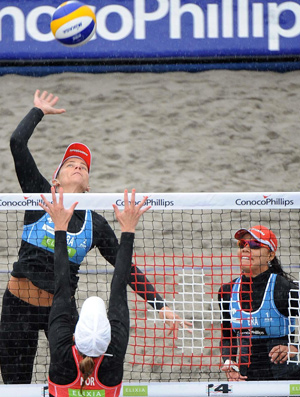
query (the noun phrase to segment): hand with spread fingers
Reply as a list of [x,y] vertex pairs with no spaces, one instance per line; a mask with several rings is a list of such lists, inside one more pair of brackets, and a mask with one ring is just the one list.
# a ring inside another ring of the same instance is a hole
[[58,96],[55,96],[51,93],[46,92],[48,91],[44,91],[40,94],[40,90],[36,90],[34,97],[34,103],[35,107],[41,109],[44,114],[61,114],[66,112],[66,110],[62,108],[58,109],[59,108],[55,108],[56,103],[58,102],[59,98]]
[[160,319],[165,320],[165,321],[169,327],[167,335],[169,336],[173,331],[174,333],[174,337],[176,340],[178,336],[178,332],[179,328],[182,328],[186,330],[190,333],[192,333],[192,331],[190,328],[193,324],[187,320],[183,320],[180,316],[173,312],[168,306],[164,306],[159,312],[159,315]]
[[52,197],[52,203],[47,200],[45,196],[41,194],[42,200],[43,198],[44,203],[39,203],[40,207],[44,209],[50,216],[55,225],[54,231],[60,230],[67,231],[69,222],[78,203],[78,202],[73,203],[69,209],[64,208],[63,201],[63,188],[59,186],[59,201],[57,202],[55,191],[55,189],[52,185],[51,189]]
[[135,201],[135,193],[136,193],[135,189],[132,189],[131,200],[129,203],[128,195],[128,191],[129,190],[125,189],[124,194],[124,210],[121,212],[115,203],[113,206],[114,210],[117,219],[120,225],[122,232],[128,232],[135,233],[135,228],[141,215],[143,214],[151,208],[151,206],[146,206],[144,209],[143,207],[148,197],[146,195],[136,206]]

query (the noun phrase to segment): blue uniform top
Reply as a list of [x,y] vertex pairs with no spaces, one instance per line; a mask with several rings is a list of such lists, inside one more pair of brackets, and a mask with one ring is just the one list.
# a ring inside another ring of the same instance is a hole
[[247,335],[251,335],[252,338],[274,338],[286,336],[295,330],[295,319],[286,317],[279,312],[274,303],[274,288],[277,274],[271,274],[266,287],[263,299],[259,308],[255,311],[250,312],[246,311],[243,311],[240,302],[240,294],[241,278],[237,279],[234,284],[232,290],[229,308],[232,327],[235,330],[237,334]]
[[[70,261],[79,265],[91,248],[93,237],[93,227],[91,211],[87,209],[84,222],[80,231],[76,233],[67,232],[67,244],[68,256]],[[28,243],[47,250],[47,251],[54,252],[55,235],[54,228],[54,224],[50,216],[46,212],[42,217],[35,222],[31,224],[24,225],[23,230],[22,239]]]

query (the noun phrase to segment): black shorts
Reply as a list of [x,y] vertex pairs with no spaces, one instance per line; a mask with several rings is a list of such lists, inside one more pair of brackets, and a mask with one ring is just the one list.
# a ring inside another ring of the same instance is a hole
[[[34,361],[38,344],[38,336],[40,329],[45,332],[46,337],[48,337],[48,320],[51,307],[34,306],[22,300],[15,296],[6,288],[2,302],[2,310],[0,328],[0,362],[2,377],[5,384],[27,384],[31,383]],[[75,299],[72,298],[74,311],[73,313],[74,323],[74,329],[78,318],[78,314],[76,308]]]

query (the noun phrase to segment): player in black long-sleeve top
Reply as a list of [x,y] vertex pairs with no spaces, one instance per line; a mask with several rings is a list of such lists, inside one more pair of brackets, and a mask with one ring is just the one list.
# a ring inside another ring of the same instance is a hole
[[146,197],[136,206],[135,204],[135,190],[132,191],[131,203],[128,202],[128,191],[124,191],[124,211],[120,212],[116,206],[114,206],[116,217],[120,224],[122,231],[119,250],[116,259],[114,273],[112,278],[107,320],[103,301],[97,297],[90,297],[84,302],[75,331],[74,345],[73,340],[73,329],[70,325],[72,313],[71,297],[72,291],[67,250],[66,230],[76,203],[68,210],[64,209],[62,188],[60,188],[58,203],[53,188],[52,192],[53,204],[48,201],[42,196],[45,203],[40,205],[49,213],[55,224],[55,253],[54,260],[55,292],[49,318],[49,342],[50,350],[49,391],[50,396],[59,397],[69,396],[70,390],[80,390],[82,386],[87,390],[98,391],[105,388],[105,397],[119,396],[123,373],[123,365],[129,337],[129,311],[127,301],[127,286],[130,273],[135,228],[141,215],[151,207],[143,207]]
[[235,235],[239,246],[238,253],[241,264],[241,276],[222,286],[219,291],[219,298],[222,320],[221,354],[225,364],[222,369],[226,374],[229,381],[254,380],[278,380],[299,379],[300,373],[300,366],[293,363],[287,364],[287,359],[294,360],[298,350],[298,346],[289,343],[288,334],[291,334],[291,342],[294,343],[294,329],[295,319],[298,315],[298,286],[289,279],[282,269],[280,263],[276,257],[277,241],[275,234],[264,226],[258,225],[248,229],[240,229]]
[[[22,383],[31,383],[33,364],[37,348],[39,330],[44,330],[48,335],[48,318],[53,298],[54,288],[53,264],[54,260],[54,242],[53,223],[48,215],[40,210],[25,211],[22,240],[18,260],[14,263],[9,282],[3,297],[0,332],[0,354],[1,372],[5,384]],[[65,109],[57,109],[55,106],[59,98],[45,92],[41,93],[37,90],[34,97],[34,107],[21,122],[12,135],[10,143],[15,165],[16,173],[23,193],[50,193],[51,184],[40,173],[28,147],[28,142],[37,125],[42,119],[44,115],[65,113]],[[104,258],[114,266],[119,246],[116,236],[106,220],[100,215],[92,211],[76,210],[69,223],[68,232],[68,247],[72,297],[77,287],[78,279],[77,273],[81,262],[90,249],[97,247]],[[73,143],[67,149],[62,161],[54,173],[52,183],[55,188],[63,187],[65,193],[82,193],[89,190],[89,173],[91,165],[91,154],[88,148],[80,143]],[[144,275],[136,266],[132,265],[129,284],[139,295],[148,301],[153,306],[151,302],[156,301],[155,305],[161,318],[165,318],[176,337],[179,321],[172,321],[180,318],[163,304],[163,300]],[[73,324],[75,324],[78,316],[74,298],[72,298],[73,316]]]

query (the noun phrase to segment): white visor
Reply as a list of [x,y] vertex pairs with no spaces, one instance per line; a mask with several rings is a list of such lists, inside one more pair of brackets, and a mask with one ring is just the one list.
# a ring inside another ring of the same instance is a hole
[[80,353],[90,357],[99,357],[105,353],[111,340],[111,327],[106,312],[106,308],[103,300],[99,297],[93,296],[84,301],[75,330],[75,343],[77,348]]

